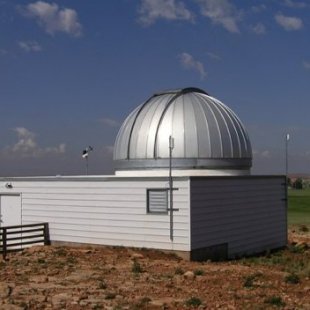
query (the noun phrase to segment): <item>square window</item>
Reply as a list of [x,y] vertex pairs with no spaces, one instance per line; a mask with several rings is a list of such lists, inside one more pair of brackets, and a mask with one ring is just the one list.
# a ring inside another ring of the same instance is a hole
[[148,189],[147,192],[147,213],[151,213],[158,214],[168,213],[168,190],[166,189]]

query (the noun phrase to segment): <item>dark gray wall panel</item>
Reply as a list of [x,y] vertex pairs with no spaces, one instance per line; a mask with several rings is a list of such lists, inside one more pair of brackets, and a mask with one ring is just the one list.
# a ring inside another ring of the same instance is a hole
[[287,244],[287,211],[286,198],[285,177],[260,177],[250,176],[248,177],[211,177],[191,178],[191,246],[193,250],[219,244],[228,243],[228,255],[232,257],[246,254],[250,254],[284,246]]

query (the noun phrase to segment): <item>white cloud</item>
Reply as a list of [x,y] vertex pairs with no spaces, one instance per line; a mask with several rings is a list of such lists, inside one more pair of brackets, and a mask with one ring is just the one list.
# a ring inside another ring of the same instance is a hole
[[114,146],[111,146],[109,145],[104,147],[104,152],[109,154],[113,154],[114,150]]
[[284,0],[284,5],[285,5],[292,8],[304,8],[308,6],[305,2],[302,2],[290,0]]
[[252,6],[251,9],[254,13],[259,13],[266,10],[267,8],[268,7],[264,4],[259,4],[261,5]]
[[139,13],[140,15],[139,20],[143,25],[148,26],[154,23],[159,19],[172,20],[179,20],[192,21],[194,20],[194,16],[185,6],[183,2],[174,0],[141,0],[141,5],[139,9]]
[[183,53],[179,55],[179,58],[181,63],[184,68],[188,69],[193,70],[199,73],[201,78],[203,79],[204,78],[207,76],[204,66],[200,61],[194,59],[193,56],[185,52],[183,52]]
[[310,61],[303,61],[303,67],[308,70],[310,70]]
[[262,152],[261,155],[263,158],[270,158],[271,156],[270,151],[266,150]]
[[117,121],[113,119],[107,118],[103,118],[99,120],[100,122],[109,127],[119,127],[120,123]]
[[63,32],[76,37],[82,35],[82,26],[79,21],[77,12],[73,9],[69,8],[61,8],[55,3],[51,4],[43,1],[36,1],[38,2],[31,3],[22,8],[21,11],[24,15],[30,18],[34,18],[42,28],[44,28],[47,33],[53,35],[57,32]]
[[35,139],[35,134],[23,127],[18,127],[13,130],[16,132],[18,138],[18,142],[14,145],[11,148],[12,152],[16,153],[17,152],[23,153],[24,154],[29,153],[33,153],[38,148]]
[[238,33],[240,32],[237,24],[241,17],[241,12],[237,10],[235,6],[228,0],[198,0],[201,6],[201,14],[211,19],[213,23],[220,25],[230,32],[234,33]]
[[252,152],[254,157],[259,158],[269,158],[273,157],[271,156],[271,152],[268,150],[262,150],[264,151],[257,150],[253,150]]
[[36,140],[36,136],[34,133],[23,127],[18,127],[14,129],[14,130],[17,135],[18,141],[13,145],[5,148],[4,153],[8,156],[31,157],[41,157],[48,154],[52,154],[56,155],[58,154],[62,154],[66,152],[66,146],[63,142],[59,146],[47,147],[43,148],[38,145]]
[[303,29],[303,22],[300,18],[294,17],[285,16],[281,13],[278,13],[275,17],[276,22],[287,31],[293,31],[300,30],[302,27]]
[[0,55],[6,55],[8,53],[7,50],[3,49],[0,49]]
[[266,29],[265,25],[261,23],[258,23],[252,27],[253,32],[260,35],[263,34],[264,34],[266,33]]
[[207,54],[211,59],[219,61],[221,60],[221,57],[220,56],[216,54],[211,52],[207,52]]
[[20,48],[27,52],[38,52],[42,51],[42,47],[41,46],[38,42],[34,41],[21,41],[17,42]]
[[44,149],[43,150],[43,154],[47,154],[51,153],[56,154],[62,154],[66,152],[66,144],[64,143],[62,143],[57,146],[51,147],[47,147]]

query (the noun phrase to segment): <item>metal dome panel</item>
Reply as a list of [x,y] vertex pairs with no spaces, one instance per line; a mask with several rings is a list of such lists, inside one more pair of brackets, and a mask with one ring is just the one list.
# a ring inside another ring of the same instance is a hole
[[233,111],[221,102],[198,88],[186,88],[179,90],[174,90],[155,94],[131,113],[124,122],[117,136],[114,151],[114,158],[116,165],[116,169],[134,169],[167,168],[169,156],[169,136],[174,137],[174,147],[172,155],[174,159],[174,168],[215,169],[222,168],[237,169],[247,169],[251,166],[252,154],[250,141],[247,132],[239,119]]

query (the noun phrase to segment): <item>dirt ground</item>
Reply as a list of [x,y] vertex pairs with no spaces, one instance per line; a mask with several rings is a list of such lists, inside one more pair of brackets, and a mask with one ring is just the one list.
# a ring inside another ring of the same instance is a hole
[[264,256],[225,262],[190,262],[182,260],[173,255],[168,255],[158,251],[107,247],[103,248],[85,247],[33,247],[18,253],[10,254],[7,261],[0,260],[0,309],[132,309],[297,309],[310,309],[310,234],[306,232],[289,231],[290,244],[287,249]]

